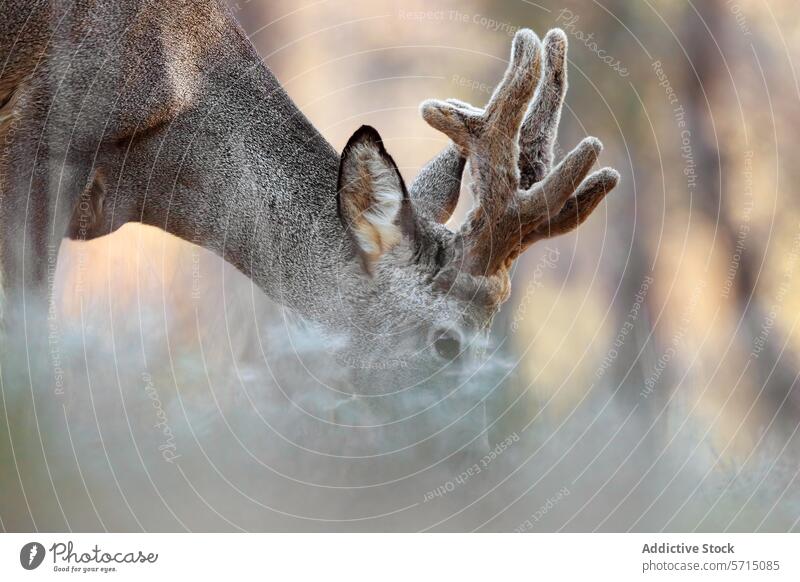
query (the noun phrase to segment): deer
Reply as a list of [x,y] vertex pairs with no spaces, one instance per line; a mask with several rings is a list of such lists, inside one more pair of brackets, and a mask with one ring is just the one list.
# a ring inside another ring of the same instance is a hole
[[[323,328],[347,332],[349,361],[370,362],[390,356],[414,362],[414,372],[451,366],[469,357],[511,291],[511,265],[533,243],[575,230],[618,183],[619,174],[609,167],[590,173],[602,149],[599,139],[587,137],[556,164],[554,146],[567,87],[566,34],[554,28],[541,40],[527,28],[515,34],[507,70],[483,109],[454,99],[425,101],[421,106],[422,118],[451,142],[407,185],[377,130],[366,125],[356,130],[339,155],[289,97],[225,5],[219,0],[175,0],[167,10],[152,0],[5,1],[0,9],[0,238],[0,273],[7,303],[45,297],[52,252],[64,238],[85,241],[108,235],[127,223],[145,224],[212,251],[243,273],[270,299]],[[457,229],[446,226],[458,202],[464,170],[468,168],[475,205]]]

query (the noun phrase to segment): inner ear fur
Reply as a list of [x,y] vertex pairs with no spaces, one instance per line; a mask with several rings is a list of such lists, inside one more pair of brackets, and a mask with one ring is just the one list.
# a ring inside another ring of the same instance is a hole
[[337,186],[337,207],[340,219],[352,240],[367,271],[371,272],[372,265],[385,253],[399,243],[404,235],[413,237],[416,230],[413,208],[405,184],[396,164],[384,147],[381,137],[375,129],[366,125],[359,128],[349,140],[342,153]]

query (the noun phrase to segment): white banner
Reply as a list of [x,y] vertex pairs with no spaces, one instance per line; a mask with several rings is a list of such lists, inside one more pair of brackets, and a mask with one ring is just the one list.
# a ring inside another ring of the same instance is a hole
[[457,581],[598,579],[629,580],[800,580],[799,537],[787,534],[429,534],[32,534],[0,534],[0,580],[90,579],[125,580],[187,580],[190,575],[207,579],[248,580],[256,578],[269,580],[396,581],[448,579]]

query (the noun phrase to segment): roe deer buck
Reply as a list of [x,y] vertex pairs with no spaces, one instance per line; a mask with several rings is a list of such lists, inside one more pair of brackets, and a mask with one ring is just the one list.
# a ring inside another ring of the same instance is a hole
[[[459,357],[473,337],[479,337],[509,293],[509,266],[532,242],[576,229],[615,185],[619,174],[608,168],[587,176],[600,151],[600,141],[588,137],[553,169],[553,146],[566,86],[564,33],[554,29],[542,42],[528,29],[516,34],[507,72],[484,110],[454,100],[423,103],[423,118],[454,142],[426,166],[408,189],[375,129],[361,127],[339,156],[291,101],[220,0],[173,1],[167,11],[158,2],[98,0],[38,2],[7,0],[0,10],[0,141],[3,145],[0,220],[3,284],[9,300],[26,300],[46,294],[47,254],[64,236],[83,240],[107,235],[129,221],[151,225],[215,252],[238,268],[275,301],[333,329],[353,331],[349,348],[362,362],[389,354],[440,367]],[[465,161],[469,161],[477,204],[457,233],[443,226],[456,206]]]

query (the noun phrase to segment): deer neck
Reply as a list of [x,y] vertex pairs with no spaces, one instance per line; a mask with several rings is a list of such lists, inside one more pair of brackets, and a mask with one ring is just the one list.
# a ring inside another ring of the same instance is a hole
[[238,27],[236,36],[219,41],[213,60],[202,63],[202,72],[180,83],[191,92],[184,107],[166,123],[133,138],[119,172],[120,187],[115,202],[120,213],[117,221],[141,221],[217,253],[247,276],[271,298],[313,320],[335,323],[338,280],[353,251],[337,214],[336,191],[339,156],[291,100],[272,73],[262,63]]

